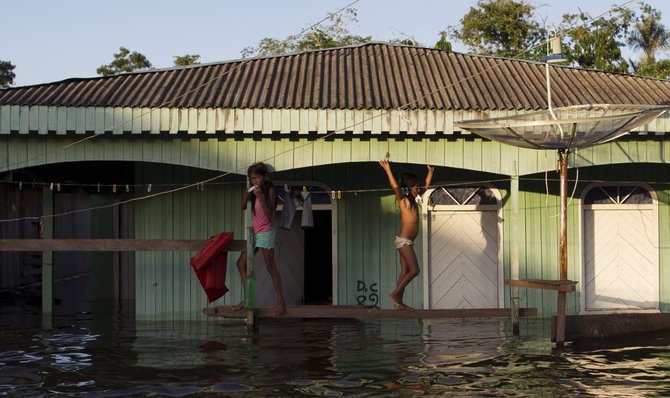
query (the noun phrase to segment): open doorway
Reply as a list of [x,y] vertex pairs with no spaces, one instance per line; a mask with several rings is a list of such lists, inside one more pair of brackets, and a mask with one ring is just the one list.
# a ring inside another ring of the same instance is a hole
[[[281,275],[286,305],[330,305],[334,303],[334,285],[333,276],[337,261],[332,248],[336,246],[334,226],[335,208],[328,188],[313,184],[277,181],[276,185],[280,199],[275,217],[275,225],[279,226],[275,251],[275,259]],[[263,263],[262,255],[259,251],[255,257],[255,269],[257,284],[257,293],[256,302],[260,305],[275,305],[275,295],[271,280]],[[285,209],[285,200],[292,200],[295,207],[295,214],[287,220],[284,211],[292,212]],[[310,199],[306,211],[304,196],[308,194]],[[305,211],[312,212],[308,222],[303,215]]]
[[316,305],[319,304],[333,304],[332,289],[332,212],[329,210],[317,210],[313,212],[314,218],[314,228],[305,233],[304,262],[305,266],[304,273],[304,304]]

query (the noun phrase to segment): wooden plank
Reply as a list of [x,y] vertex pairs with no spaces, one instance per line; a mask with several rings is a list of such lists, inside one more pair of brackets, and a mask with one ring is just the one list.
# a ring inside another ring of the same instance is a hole
[[84,134],[86,131],[87,112],[87,108],[75,108],[76,115],[75,120],[76,126],[75,130],[76,134]]
[[[47,250],[42,256],[42,287],[41,291],[42,295],[42,309],[43,321],[49,319],[49,315],[53,314],[54,297],[53,282],[54,273],[53,272],[53,253]],[[54,206],[53,192],[46,188],[42,188],[42,206],[44,214],[49,214],[53,212]],[[45,217],[42,229],[42,236],[46,238],[52,238],[54,233],[54,222],[53,218]]]
[[56,110],[56,127],[56,134],[66,134],[67,132],[67,108],[65,107],[57,107]]
[[11,130],[11,106],[2,106],[0,109],[0,134],[10,134]]
[[189,108],[184,110],[185,114],[186,124],[185,129],[188,134],[193,134],[197,133],[198,123],[198,109],[193,108]]
[[27,133],[27,129],[22,130],[21,126],[26,125],[27,118],[25,112],[22,114],[20,106],[15,105],[10,107],[10,131],[14,132],[18,132],[21,134]]
[[130,117],[130,120],[126,122],[127,126],[126,131],[130,130],[134,134],[139,134],[142,132],[142,128],[143,108],[134,107],[132,108],[125,108],[127,117]]
[[[0,252],[13,251],[199,251],[204,245],[207,240],[180,240],[158,239],[0,239]],[[228,251],[242,251],[246,246],[246,240],[233,240],[228,247]]]
[[[670,313],[629,313],[617,314],[610,313],[602,314],[570,315],[566,316],[566,322],[565,337],[566,341],[572,341],[592,339],[602,339],[606,338],[630,336],[638,335],[642,333],[650,333],[670,330]],[[555,328],[553,325],[556,317],[552,317],[552,341],[555,340],[554,332]]]
[[552,280],[530,279],[520,279],[514,280],[510,279],[506,279],[504,284],[515,287],[533,288],[553,290],[561,291],[566,292],[574,292],[576,288],[577,281],[563,280]]
[[[410,310],[380,309],[361,306],[296,305],[298,306],[287,306],[285,313],[278,317],[285,318],[327,318],[358,319],[385,318],[408,319],[433,318],[505,318],[510,316],[510,308],[472,309],[436,309],[426,310],[422,309]],[[203,313],[210,317],[241,318],[246,318],[247,312],[242,310],[234,311],[231,306],[204,307]],[[273,306],[257,306],[255,310],[255,318],[275,318]],[[520,316],[527,317],[537,317],[537,310],[533,308],[520,308]]]

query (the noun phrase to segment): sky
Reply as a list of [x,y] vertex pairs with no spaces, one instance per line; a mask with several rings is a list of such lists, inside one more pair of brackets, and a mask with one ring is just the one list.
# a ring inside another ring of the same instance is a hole
[[[410,37],[430,48],[439,40],[439,32],[458,25],[460,20],[478,1],[472,0],[250,0],[243,1],[217,0],[58,0],[3,0],[0,21],[0,60],[15,64],[15,86],[47,83],[75,77],[95,77],[98,66],[110,63],[121,46],[144,54],[155,68],[170,68],[176,55],[199,54],[201,64],[239,59],[243,48],[256,45],[264,37],[284,39],[323,19],[326,15],[349,5],[358,11],[358,22],[347,26],[351,34],[372,36],[373,40],[385,41]],[[557,27],[564,13],[578,13],[580,9],[594,17],[610,9],[614,3],[635,6],[638,1],[618,0],[529,0],[536,8],[536,15],[550,27]],[[663,23],[670,28],[670,0],[645,0],[654,8],[663,13]],[[453,41],[453,51],[467,52],[467,48]],[[623,56],[637,60],[640,54],[629,51]]]

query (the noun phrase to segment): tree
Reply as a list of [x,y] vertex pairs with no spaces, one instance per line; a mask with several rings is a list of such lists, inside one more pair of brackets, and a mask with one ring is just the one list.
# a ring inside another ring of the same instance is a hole
[[652,63],[645,63],[637,66],[635,71],[637,75],[650,77],[664,79],[670,79],[670,59],[663,59],[665,60],[656,61]]
[[152,69],[153,67],[149,61],[143,54],[136,52],[131,52],[124,47],[119,47],[119,53],[114,53],[114,60],[109,64],[100,66],[96,71],[99,75],[106,76],[126,72],[132,72],[147,69]]
[[343,12],[329,15],[326,22],[310,27],[305,34],[301,35],[289,36],[283,40],[271,38],[265,38],[261,39],[257,46],[250,46],[245,48],[241,51],[242,57],[280,55],[295,52],[352,45],[370,42],[372,37],[368,36],[364,37],[355,35],[351,35],[345,25],[350,22],[357,22],[357,14],[355,9],[351,8],[347,8]]
[[195,55],[186,54],[182,56],[174,56],[174,66],[182,66],[195,65],[200,64],[199,59],[200,59],[200,55],[194,54]]
[[435,44],[435,48],[441,50],[448,51],[452,51],[452,46],[450,42],[446,39],[447,35],[447,32],[443,31],[441,32],[440,33],[440,40]]
[[567,43],[565,47],[569,61],[576,64],[580,67],[615,72],[627,72],[630,67],[623,57],[621,48],[626,44],[624,42],[629,35],[629,30],[634,14],[629,8],[619,7],[613,9],[608,18],[602,16],[594,19],[584,12],[577,14],[564,14],[562,23],[574,27],[566,32]]
[[494,55],[506,57],[514,57],[521,56],[527,59],[537,59],[543,55],[544,49],[535,47],[535,45],[543,40],[546,35],[538,22],[534,18],[535,7],[523,1],[505,0],[479,0],[476,7],[471,7],[469,11],[460,21],[460,25],[451,33],[451,37],[465,44],[471,52],[478,54]]
[[642,63],[654,63],[656,59],[656,53],[660,50],[667,50],[670,46],[670,33],[660,21],[662,15],[660,11],[654,9],[647,4],[641,2],[642,15],[635,23],[635,30],[633,30],[628,38],[628,45],[634,49],[643,51]]
[[4,88],[8,87],[13,84],[14,84],[15,74],[13,71],[16,67],[9,61],[0,61],[0,88]]
[[643,52],[638,62],[631,60],[632,67],[636,74],[656,78],[668,78],[670,74],[670,60],[665,60],[657,61],[656,56],[659,51],[667,50],[670,46],[670,31],[660,22],[662,14],[645,3],[641,2],[642,15],[635,20],[634,28],[630,34],[627,41],[630,47]]
[[416,46],[420,47],[423,45],[415,40],[416,39],[410,38],[405,38],[403,39],[393,39],[388,41],[389,44],[399,45],[412,46]]

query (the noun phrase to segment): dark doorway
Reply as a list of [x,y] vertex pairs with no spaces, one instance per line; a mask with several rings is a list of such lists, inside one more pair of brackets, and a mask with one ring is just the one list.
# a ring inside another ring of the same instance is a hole
[[304,303],[312,305],[319,304],[328,305],[332,304],[332,210],[313,210],[314,223],[314,227],[305,230],[304,279]]

